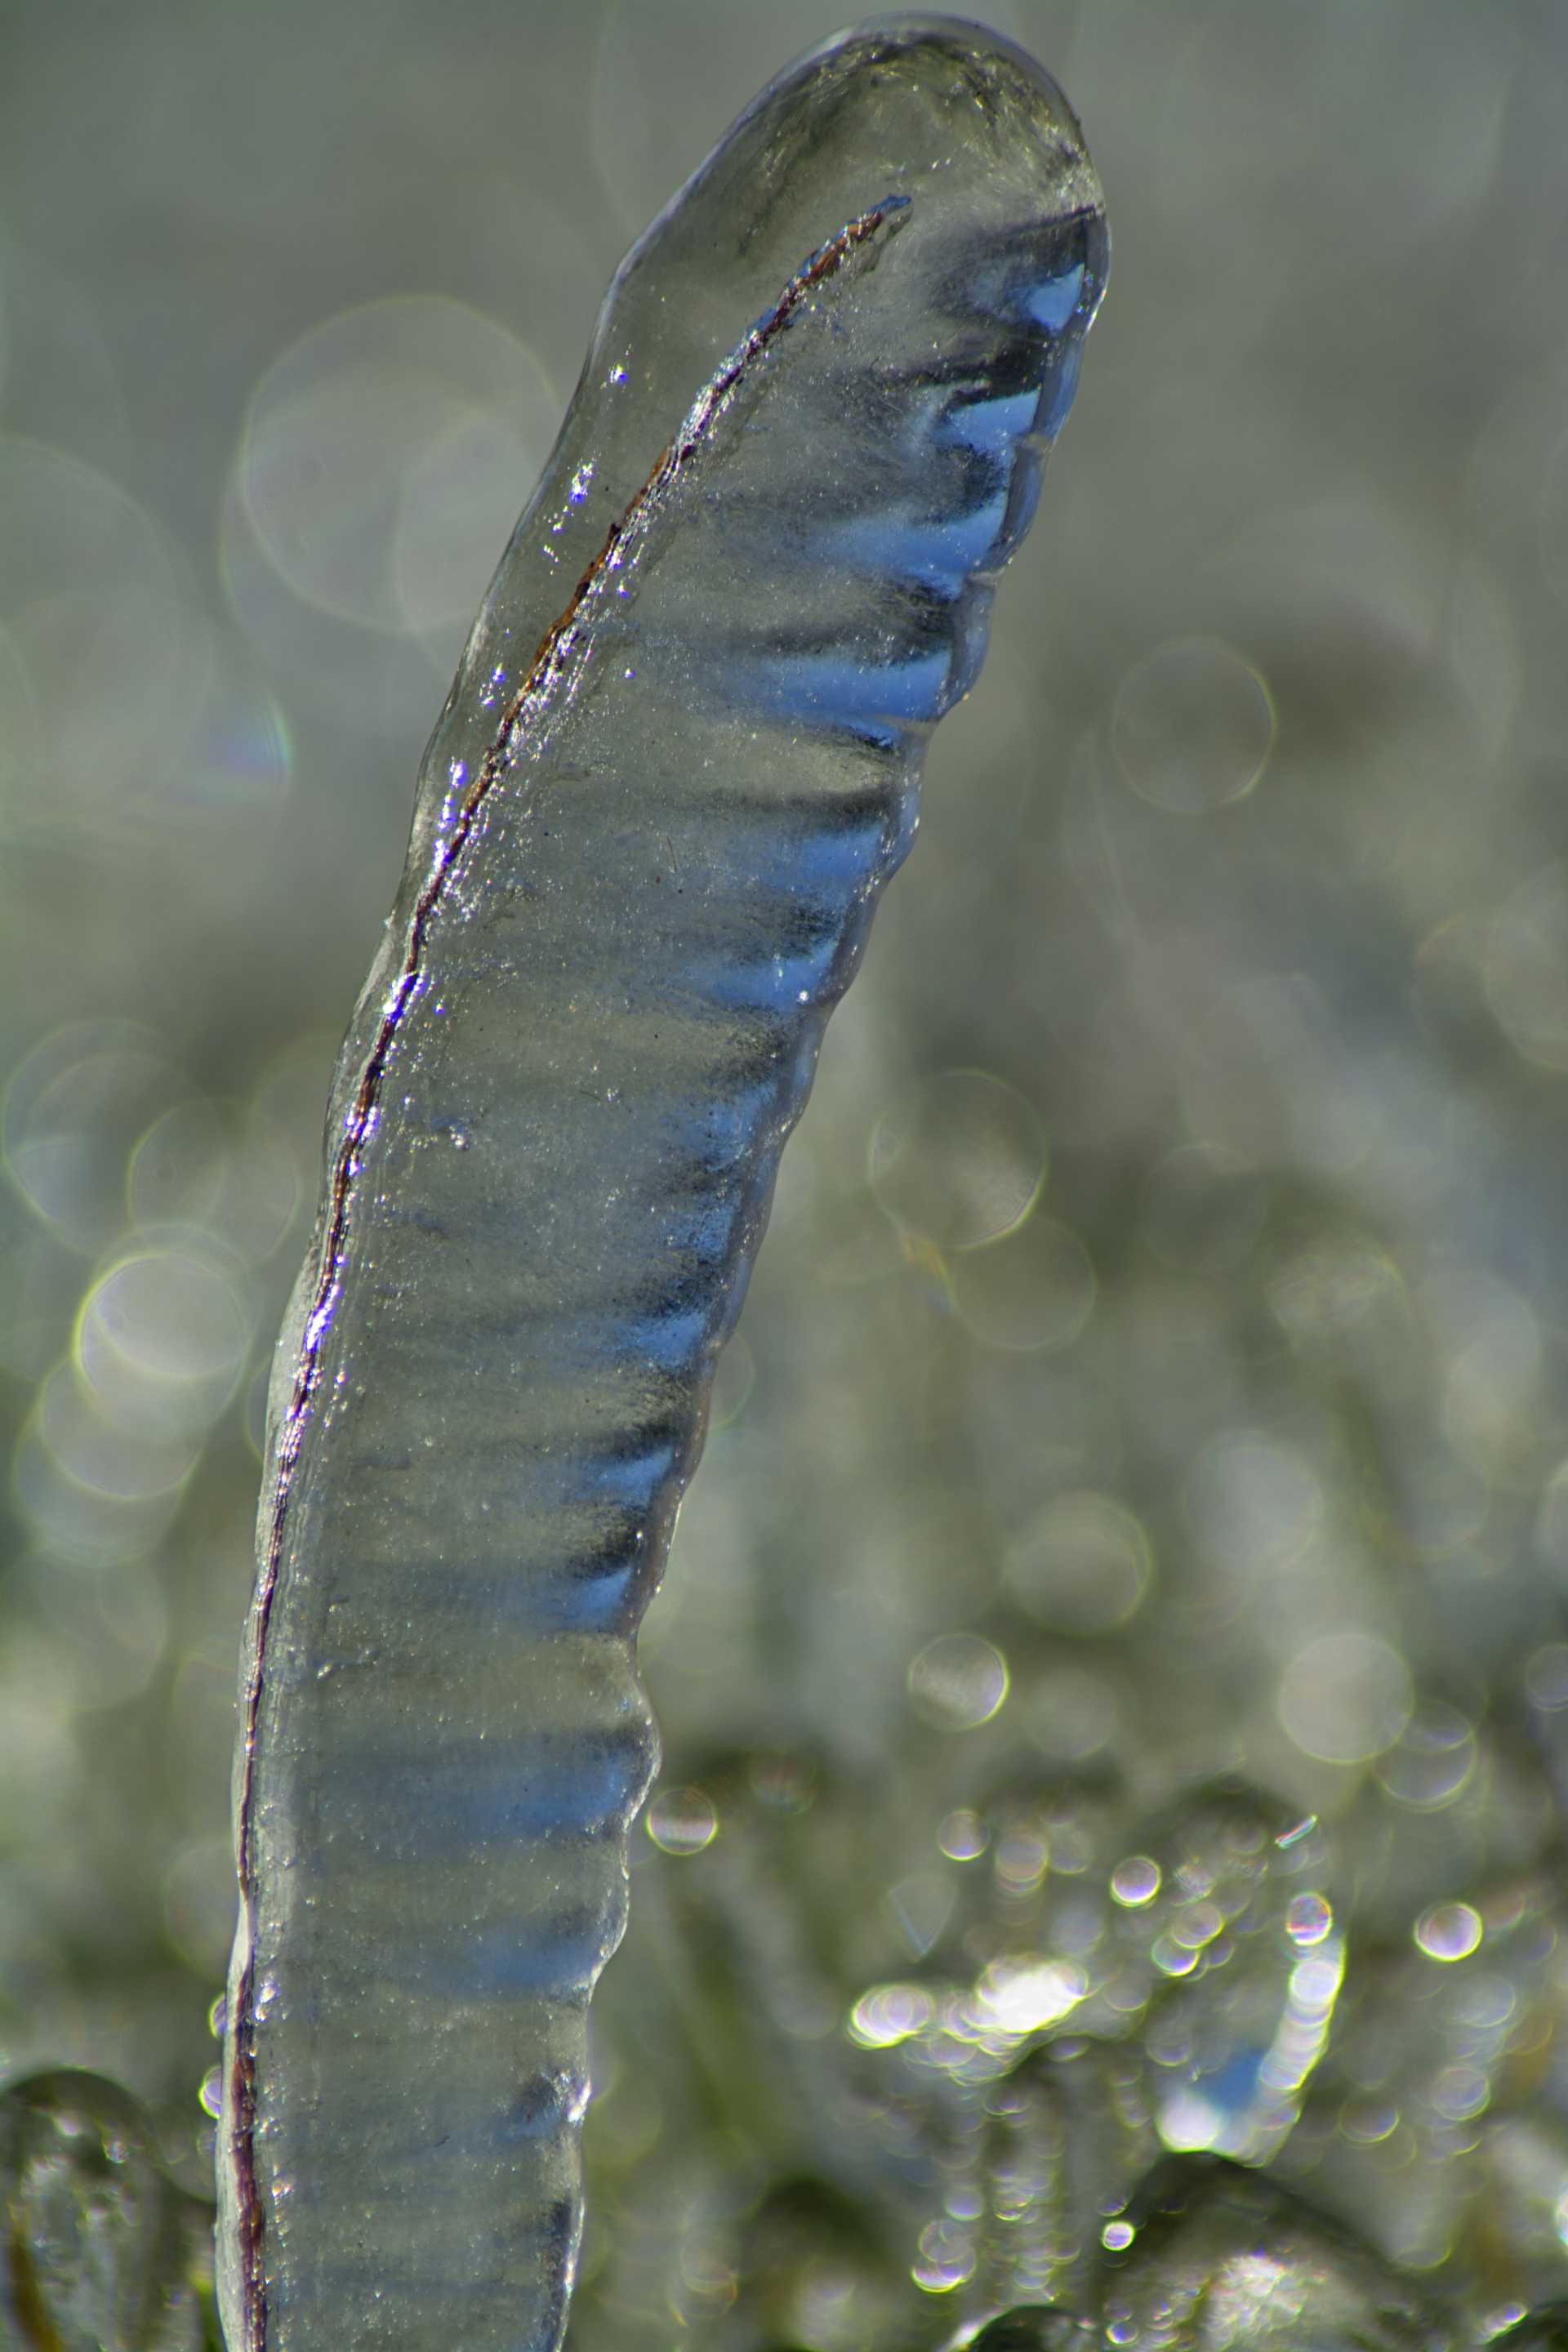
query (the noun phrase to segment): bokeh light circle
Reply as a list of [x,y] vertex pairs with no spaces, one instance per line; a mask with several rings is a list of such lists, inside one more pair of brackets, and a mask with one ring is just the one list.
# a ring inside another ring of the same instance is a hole
[[1045,1179],[1048,1153],[1042,1124],[1028,1099],[1009,1084],[982,1070],[958,1069],[940,1074],[910,1088],[879,1120],[871,1139],[868,1166],[872,1190],[886,1213],[903,1230],[942,1249],[965,1250],[997,1241],[1013,1231],[1030,1212]]
[[1116,698],[1111,722],[1111,745],[1125,778],[1141,799],[1170,814],[1193,815],[1209,813],[1249,793],[1260,779],[1273,746],[1276,726],[1273,704],[1264,679],[1234,647],[1215,639],[1194,637],[1171,641],[1150,653],[1127,674]]
[[1323,1636],[1303,1646],[1281,1676],[1278,1697],[1279,1715],[1287,1734],[1304,1753],[1326,1763],[1346,1765],[1365,1762],[1397,1740],[1413,1709],[1413,1690],[1406,1663],[1387,1643],[1363,1630],[1347,1630]]
[[5,1089],[3,1112],[5,1160],[13,1182],[36,1212],[68,1244],[84,1250],[104,1247],[119,1231],[124,1216],[124,1168],[136,1139],[180,1092],[179,1081],[155,1034],[139,1024],[112,1019],[64,1024],[39,1042],[17,1065]]
[[541,362],[526,343],[473,309],[444,297],[408,295],[376,300],[322,321],[272,363],[253,394],[237,467],[239,495],[256,541],[297,599],[338,617],[393,634],[435,635],[454,653],[552,439],[560,405]]
[[1071,1346],[1087,1327],[1095,1306],[1097,1281],[1092,1262],[1081,1240],[1068,1226],[1036,1211],[999,1241],[964,1253],[954,1263],[952,1278],[954,1311],[963,1326],[980,1345],[1006,1353],[1051,1353]]
[[252,1308],[237,1280],[208,1252],[167,1244],[137,1250],[109,1267],[85,1297],[78,1327],[78,1359],[84,1380],[107,1413],[124,1426],[173,1434],[208,1428],[234,1393],[246,1360],[252,1326]]
[[909,1695],[917,1713],[936,1729],[963,1732],[977,1727],[997,1715],[1006,1697],[1010,1680],[1005,1658],[991,1643],[973,1633],[952,1633],[930,1642],[910,1663],[908,1675]]
[[1148,1540],[1137,1518],[1111,1497],[1095,1492],[1077,1491],[1052,1497],[1009,1548],[1006,1558],[1007,1583],[1031,1615],[1055,1632],[1082,1635],[1103,1634],[1125,1625],[1138,1611],[1149,1588],[1154,1566]]
[[706,1849],[717,1834],[719,1823],[717,1810],[709,1793],[697,1786],[678,1786],[658,1790],[650,1801],[645,1820],[647,1835],[663,1853],[678,1858],[689,1856]]
[[0,817],[9,837],[64,837],[79,851],[84,826],[104,838],[121,838],[171,786],[210,681],[209,636],[194,612],[188,570],[161,524],[119,484],[73,454],[19,436],[0,434],[0,778],[10,777]]
[[1419,1950],[1427,1958],[1442,1963],[1452,1963],[1471,1956],[1480,1946],[1483,1937],[1483,1923],[1479,1913],[1470,1905],[1459,1900],[1433,1906],[1418,1917],[1412,1934]]

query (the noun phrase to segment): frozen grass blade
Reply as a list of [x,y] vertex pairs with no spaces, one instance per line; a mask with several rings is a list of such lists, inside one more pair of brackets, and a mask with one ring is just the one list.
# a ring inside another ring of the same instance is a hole
[[1105,275],[1100,192],[1067,104],[1032,60],[970,26],[924,18],[878,25],[821,50],[763,94],[618,273],[561,440],[494,582],[424,763],[405,878],[333,1080],[324,1207],[277,1355],[235,1796],[243,1909],[230,1985],[221,2156],[220,2289],[233,2352],[554,2346],[563,2327],[579,2231],[586,2001],[625,1918],[626,1832],[657,1757],[633,1646],[701,1439],[714,1356],[738,1313],[784,1139],[804,1106],[825,1021],[856,969],[877,895],[910,845],[925,737],[977,675],[994,578],[1026,530]]

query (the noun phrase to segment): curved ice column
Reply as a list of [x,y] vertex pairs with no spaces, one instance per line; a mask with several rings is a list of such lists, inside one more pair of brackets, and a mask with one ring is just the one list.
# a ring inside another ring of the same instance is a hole
[[924,738],[977,673],[994,576],[1026,530],[1106,269],[1100,194],[1073,117],[1051,80],[1022,53],[956,21],[897,19],[854,33],[788,71],[743,116],[617,274],[556,451],[503,559],[424,762],[406,874],[333,1080],[324,1208],[277,1355],[235,1790],[243,1910],[230,1986],[221,2168],[222,2306],[233,2352],[447,2352],[557,2343],[579,2234],[586,2001],[625,1918],[626,1832],[658,1753],[633,1646],[700,1442],[714,1354],[737,1316],[784,1138],[802,1109],[826,1018],[856,969],[876,895],[910,846]]

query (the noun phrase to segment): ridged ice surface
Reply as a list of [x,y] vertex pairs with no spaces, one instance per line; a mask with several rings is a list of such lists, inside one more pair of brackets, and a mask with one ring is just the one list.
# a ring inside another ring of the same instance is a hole
[[506,554],[424,763],[407,873],[334,1080],[323,1216],[279,1348],[236,1786],[243,1917],[231,1979],[222,2169],[223,2308],[234,2352],[552,2346],[561,2334],[577,2241],[586,2000],[624,1921],[626,1830],[657,1758],[632,1643],[700,1443],[713,1355],[737,1315],[784,1139],[804,1104],[825,1019],[854,971],[877,893],[910,846],[925,736],[977,673],[993,577],[1026,530],[1106,268],[1099,187],[1055,85],[1024,55],[956,22],[897,20],[824,49],[764,92],[629,258],[614,285],[558,448]]

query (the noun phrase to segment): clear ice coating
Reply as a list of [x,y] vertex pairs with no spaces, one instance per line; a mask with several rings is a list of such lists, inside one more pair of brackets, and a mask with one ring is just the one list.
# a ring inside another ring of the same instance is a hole
[[195,2249],[205,2234],[206,2210],[177,2189],[163,2167],[149,2121],[134,2101],[114,2084],[89,2074],[62,2069],[14,2083],[0,2096],[0,2210],[6,2226],[0,2252],[0,2345],[57,2352],[198,2352],[203,2341],[202,2312],[191,2282]]
[[1501,2352],[1563,2352],[1563,2347],[1568,2345],[1568,2305],[1558,2303],[1541,2306],[1527,2315],[1504,2333],[1491,2339]]
[[1274,2182],[1216,2159],[1177,2158],[1154,2169],[1128,2211],[1118,2244],[1103,2262],[1098,2316],[1106,2341],[1142,2352],[1439,2352],[1450,2341],[1447,2328],[1413,2284],[1395,2273],[1354,2236]]
[[885,2173],[900,2157],[921,2221],[912,2277],[925,2294],[952,2294],[963,2315],[1046,2307],[1082,2312],[1102,2261],[1132,2240],[1129,2213],[1163,2153],[1271,2162],[1291,2130],[1323,2056],[1343,1976],[1344,1945],[1333,1907],[1335,1860],[1316,1822],[1236,1778],[1199,1785],[1147,1816],[1112,1773],[1055,1777],[1025,1766],[944,1831],[966,1880],[924,1964],[906,1980],[869,1987],[850,2011],[849,2036],[864,2052]]
[[1344,1937],[1324,1893],[1324,1842],[1315,1824],[1237,1781],[1189,1794],[1166,1822],[1145,1827],[1141,1843],[1160,1875],[1148,1899],[1118,1914],[1123,1950],[1152,1988],[1142,2042],[1150,2110],[1164,2146],[1261,2163],[1274,2155],[1295,2122],[1302,2092],[1325,2049],[1344,1974]]
[[561,2335],[578,2242],[587,1999],[624,1923],[626,1832],[657,1757],[632,1643],[701,1440],[713,1357],[738,1313],[784,1138],[804,1105],[825,1020],[856,970],[876,895],[910,845],[924,739],[978,672],[994,580],[1030,522],[1046,449],[1066,415],[1108,258],[1099,186],[1061,93],[1018,49],[954,20],[892,19],[827,46],[767,89],[634,251],[615,281],[557,449],[503,559],[423,765],[405,878],[333,1080],[324,1207],[277,1354],[235,1790],[242,1912],[230,1982],[220,2164],[220,2296],[232,2352],[553,2346]]

